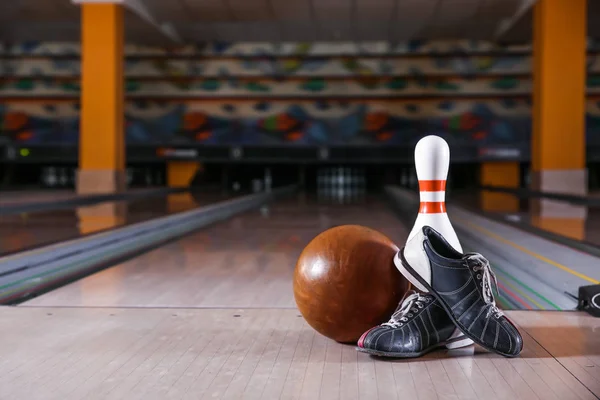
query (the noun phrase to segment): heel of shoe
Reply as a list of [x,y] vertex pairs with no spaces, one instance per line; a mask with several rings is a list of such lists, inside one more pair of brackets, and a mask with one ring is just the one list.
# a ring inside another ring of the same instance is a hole
[[412,273],[405,267],[400,255],[401,249],[396,254],[394,258],[394,263],[396,267],[403,276],[415,287],[426,294],[430,291],[422,285],[416,277],[414,277]]
[[447,342],[446,348],[450,350],[469,346],[475,344],[472,340],[466,336],[458,328],[457,327]]

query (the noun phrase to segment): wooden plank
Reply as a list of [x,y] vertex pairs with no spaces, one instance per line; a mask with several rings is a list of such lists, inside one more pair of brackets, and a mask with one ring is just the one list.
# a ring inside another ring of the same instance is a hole
[[[360,204],[339,209],[335,206],[298,205],[296,200],[271,205],[269,217],[256,211],[210,227],[118,265],[26,302],[20,306],[65,306],[126,307],[202,307],[235,308],[263,307],[270,308],[295,308],[295,303],[290,286],[297,257],[310,240],[324,230],[332,226],[351,223],[366,225],[387,235],[397,243],[403,243],[408,231],[385,205],[378,201],[370,202],[368,214]],[[277,230],[284,222],[297,227],[291,230]],[[321,220],[319,215],[325,213],[329,218]]]
[[[294,305],[290,283],[296,257],[311,238],[330,226],[351,223],[366,224],[390,236],[395,242],[403,242],[407,232],[385,208],[373,203],[367,216],[363,207],[327,208],[327,218],[321,218],[315,208],[283,203],[273,205],[269,218],[256,212],[222,223],[36,299],[20,307],[0,308],[0,325],[5,327],[0,347],[0,398],[122,399],[209,398],[236,399],[405,399],[597,399],[600,339],[597,333],[600,321],[582,313],[561,312],[507,311],[508,315],[519,324],[526,345],[521,356],[510,360],[487,352],[478,347],[433,352],[419,359],[391,360],[372,357],[319,335],[305,322]],[[285,220],[296,229],[280,229]]]
[[[568,371],[575,364],[565,364],[566,359],[595,353],[591,347],[574,346],[568,356],[554,357],[538,344],[540,333],[534,341],[524,326],[525,350],[520,358],[508,359],[482,351],[437,351],[419,359],[401,360],[384,360],[356,352],[353,347],[336,343],[315,333],[294,309],[214,309],[86,308],[14,307],[0,309],[0,325],[12,327],[7,329],[0,344],[0,398],[129,398],[271,398],[294,399],[304,398],[341,399],[371,398],[476,399],[594,399],[595,395],[573,376],[579,370]],[[515,319],[539,322],[545,318],[546,312],[511,312]],[[594,342],[593,331],[583,326],[575,332],[586,343]],[[565,337],[558,336],[563,344],[572,345]]]
[[[526,332],[534,338],[537,343],[564,368],[568,371],[592,393],[596,396],[600,396],[600,370],[599,365],[600,335],[593,333],[600,328],[600,320],[581,312],[545,312],[525,315],[519,313],[515,314],[515,319]],[[586,392],[578,392],[579,398],[590,398]]]

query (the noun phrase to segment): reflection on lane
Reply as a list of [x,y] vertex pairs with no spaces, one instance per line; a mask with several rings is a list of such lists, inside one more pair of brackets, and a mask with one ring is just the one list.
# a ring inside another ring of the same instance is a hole
[[70,200],[78,196],[74,190],[65,189],[63,190],[36,190],[2,191],[0,199],[0,206],[12,206],[21,205],[25,202],[26,203],[59,201]]
[[337,202],[322,201],[311,196],[300,195],[283,199],[214,224],[92,275],[26,302],[21,306],[76,306],[80,305],[100,307],[165,307],[288,308],[295,307],[292,286],[293,273],[298,256],[307,244],[319,233],[334,226],[346,224],[364,225],[381,232],[399,245],[405,241],[408,231],[382,199],[376,197],[368,198],[363,202],[341,205]]
[[73,209],[0,216],[0,255],[3,255],[31,248],[76,238],[80,236],[148,220],[170,214],[186,211],[230,198],[231,197],[210,191],[188,192],[172,194],[160,197],[130,201],[107,202]]
[[509,222],[527,225],[567,238],[590,243],[600,247],[600,209],[592,208],[585,206],[575,205],[562,201],[543,199],[534,199],[530,200],[520,199],[515,195],[504,193],[493,193],[496,201],[490,201],[490,192],[470,191],[458,191],[449,196],[449,202],[465,207],[479,210],[503,219]]

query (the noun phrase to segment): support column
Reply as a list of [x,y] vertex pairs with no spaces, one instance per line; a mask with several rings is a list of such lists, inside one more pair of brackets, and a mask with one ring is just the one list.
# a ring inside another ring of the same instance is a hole
[[[552,0],[538,0],[534,13],[534,84],[533,107],[532,164],[531,188],[536,191],[585,195],[588,187],[585,154],[585,105],[587,10],[587,0],[556,1]],[[540,199],[531,202],[532,224],[546,230],[579,239],[585,237],[585,220],[587,213],[586,208],[546,199]]]
[[[558,1],[554,0],[538,0],[534,14],[534,72],[532,159],[532,189],[537,191],[574,194],[583,195],[587,193],[587,179],[585,157],[585,91],[586,69],[586,22],[587,0]],[[560,216],[563,204],[541,199],[532,204],[537,211],[547,215]]]
[[77,190],[79,194],[111,193],[123,191],[126,185],[125,168],[124,105],[124,77],[123,73],[124,53],[124,38],[123,5],[108,2],[96,3],[92,1],[81,5],[82,26],[81,93],[81,107],[79,153],[79,168],[77,180]]
[[[520,165],[516,162],[486,162],[481,164],[480,177],[480,184],[483,186],[493,186],[517,189],[520,184]],[[480,206],[484,211],[497,212],[519,212],[519,200],[517,196],[505,193],[486,191],[481,191]]]

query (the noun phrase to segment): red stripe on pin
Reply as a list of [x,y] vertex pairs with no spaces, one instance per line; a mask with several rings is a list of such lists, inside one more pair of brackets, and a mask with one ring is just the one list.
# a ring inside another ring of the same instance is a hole
[[419,190],[421,191],[434,192],[441,191],[445,191],[446,187],[446,180],[419,180]]
[[446,213],[446,209],[445,202],[421,202],[420,205],[419,213],[424,214]]

